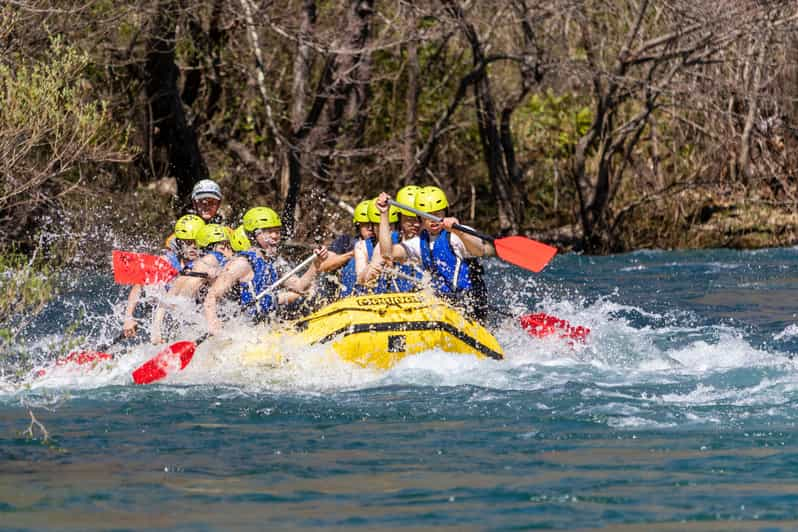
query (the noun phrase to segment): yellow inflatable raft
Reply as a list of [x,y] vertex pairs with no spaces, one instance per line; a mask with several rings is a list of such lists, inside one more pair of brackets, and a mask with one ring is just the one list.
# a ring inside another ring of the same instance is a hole
[[355,296],[349,297],[331,304],[285,328],[262,335],[256,344],[244,352],[243,361],[248,364],[276,365],[281,363],[284,354],[294,348],[318,344],[328,344],[343,360],[365,367],[388,369],[406,356],[438,348],[447,352],[499,359],[503,359],[503,351],[496,338],[480,324],[467,318],[442,300],[421,292]]

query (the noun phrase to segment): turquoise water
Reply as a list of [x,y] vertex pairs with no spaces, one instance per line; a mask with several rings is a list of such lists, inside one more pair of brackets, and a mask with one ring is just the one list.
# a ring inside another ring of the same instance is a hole
[[[239,362],[236,340],[204,343],[188,368],[162,384],[133,387],[129,371],[158,351],[158,346],[128,344],[118,363],[80,371],[50,369],[43,378],[17,378],[13,361],[4,363],[0,387],[0,529],[181,529],[276,528],[513,530],[535,528],[605,528],[621,530],[785,530],[798,528],[798,372],[789,355],[798,353],[797,248],[759,251],[641,252],[610,257],[558,256],[543,274],[534,275],[495,261],[488,266],[496,305],[519,312],[544,311],[592,329],[587,345],[532,339],[509,320],[498,324],[495,331],[507,354],[503,362],[435,352],[406,359],[388,373],[349,366],[317,348],[290,353],[291,363],[284,368],[251,370]],[[22,350],[45,364],[65,341],[64,330],[74,323],[97,344],[115,335],[124,295],[107,276],[72,272],[64,294],[31,323]],[[21,435],[30,423],[29,408],[50,433],[51,441]]]

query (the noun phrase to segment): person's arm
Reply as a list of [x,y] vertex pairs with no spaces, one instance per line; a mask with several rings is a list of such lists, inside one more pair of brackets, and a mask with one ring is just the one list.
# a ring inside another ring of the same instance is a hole
[[399,244],[393,244],[391,235],[392,231],[390,226],[388,201],[391,197],[383,191],[378,197],[375,204],[380,214],[380,220],[378,234],[379,246],[382,251],[381,253],[384,259],[393,262],[403,262],[408,258],[404,247]]
[[223,269],[214,255],[208,254],[195,261],[192,271],[196,273],[203,273],[207,274],[207,278],[197,277],[190,277],[197,280],[196,286],[193,296],[203,283],[207,280],[211,281],[220,275]]
[[281,292],[278,296],[278,302],[284,304],[292,301],[299,297],[299,295],[304,294],[313,282],[319,270],[319,265],[323,263],[328,257],[328,250],[323,246],[314,250],[316,258],[301,277],[295,275],[286,280],[284,284],[285,288],[295,293],[294,297],[290,301],[282,299],[290,297],[290,293]]
[[161,325],[166,311],[165,306],[159,305],[154,314],[153,319],[151,326],[150,333],[150,340],[152,344],[156,345],[164,343],[164,340],[161,333]]
[[[357,283],[359,284],[366,285],[379,277],[383,270],[386,260],[383,258],[379,249],[379,244],[374,249],[373,254],[371,259],[362,269],[357,271]],[[356,263],[356,271],[357,269],[357,261]]]
[[354,252],[355,264],[356,282],[359,284],[365,284],[365,275],[369,265],[369,261],[366,242],[362,240],[356,244]]
[[319,266],[319,271],[326,272],[336,271],[345,265],[354,255],[354,250],[341,254],[332,251],[328,251],[328,257]]
[[492,244],[473,235],[461,231],[453,227],[454,224],[459,224],[457,218],[451,217],[443,218],[443,225],[448,230],[459,237],[468,253],[475,257],[491,256],[495,254],[495,250]]
[[142,290],[142,285],[133,285],[129,294],[123,324],[123,335],[128,338],[136,336],[137,323],[133,316],[137,304]]
[[252,269],[248,261],[243,257],[239,257],[228,262],[225,268],[212,284],[204,301],[204,311],[209,333],[215,335],[219,333],[221,329],[221,325],[218,319],[217,312],[217,303],[218,299],[224,296],[233,286],[237,282],[253,274]]
[[[179,276],[175,281],[168,293],[170,298],[185,297],[188,301],[195,297],[205,280],[203,278],[184,276]],[[161,334],[162,330],[162,323],[166,312],[166,308],[172,306],[160,303],[153,316],[150,331],[150,340],[152,344],[162,344],[164,340]],[[195,267],[192,271],[201,271],[200,265],[196,262]]]

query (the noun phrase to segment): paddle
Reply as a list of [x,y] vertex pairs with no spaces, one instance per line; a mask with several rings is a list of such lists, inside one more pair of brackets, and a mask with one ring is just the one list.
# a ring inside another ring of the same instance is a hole
[[530,335],[540,338],[548,336],[552,334],[556,334],[561,338],[565,338],[585,343],[590,332],[589,328],[581,326],[573,326],[566,320],[560,319],[554,316],[543,313],[531,313],[518,318],[523,329],[527,331]]
[[[454,224],[453,227],[463,232],[492,243],[498,257],[503,260],[520,267],[538,273],[547,265],[557,252],[555,247],[519,235],[506,237],[496,238],[460,224]],[[419,216],[424,217],[433,221],[440,223],[443,219],[389,199],[389,204],[414,213]]]
[[[114,355],[104,351],[125,338],[124,333],[121,333],[110,342],[100,345],[97,350],[74,351],[65,356],[56,358],[55,367],[64,366],[68,364],[85,365],[96,363],[105,360],[113,360]],[[35,374],[36,377],[43,377],[46,373],[45,369],[39,369]]]
[[155,382],[164,378],[171,373],[184,369],[190,362],[194,355],[196,348],[204,342],[210,335],[205,333],[194,341],[181,341],[174,343],[143,364],[132,373],[133,380],[135,384],[149,384]]
[[117,284],[143,285],[163,283],[167,282],[179,275],[207,278],[208,274],[201,272],[178,272],[165,257],[141,253],[113,250],[112,256],[114,279]]
[[[173,344],[161,351],[154,357],[143,364],[132,373],[134,384],[149,384],[162,379],[170,374],[185,368],[192,359],[197,347],[208,338],[209,334],[205,333],[194,341],[180,341]],[[256,295],[255,299],[251,304],[272,292],[300,270],[309,265],[316,257],[315,253],[298,265],[260,293]]]
[[74,351],[64,357],[59,357],[56,361],[56,365],[59,366],[71,363],[82,365],[97,362],[103,360],[112,360],[114,355],[104,352],[109,348],[125,338],[124,332],[121,333],[111,341],[105,344],[101,344],[96,350]]

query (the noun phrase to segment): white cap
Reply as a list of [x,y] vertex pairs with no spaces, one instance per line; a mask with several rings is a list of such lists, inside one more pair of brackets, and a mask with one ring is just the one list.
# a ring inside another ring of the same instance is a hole
[[203,179],[195,184],[192,191],[191,196],[192,201],[207,198],[214,198],[220,201],[222,200],[222,195],[221,190],[218,184],[212,180],[208,179]]

